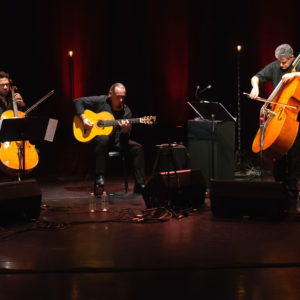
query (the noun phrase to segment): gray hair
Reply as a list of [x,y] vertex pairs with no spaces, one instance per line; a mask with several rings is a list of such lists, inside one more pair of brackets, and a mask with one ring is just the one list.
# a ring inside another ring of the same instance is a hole
[[291,58],[293,54],[293,48],[288,44],[283,44],[279,46],[278,46],[275,51],[275,57],[278,59],[287,58]]
[[115,83],[111,86],[109,90],[109,94],[111,93],[112,95],[115,94],[115,88],[125,89],[125,87],[122,83],[116,82],[118,83]]

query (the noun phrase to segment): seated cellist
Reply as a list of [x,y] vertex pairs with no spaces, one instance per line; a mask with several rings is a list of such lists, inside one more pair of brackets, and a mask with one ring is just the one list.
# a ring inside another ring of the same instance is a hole
[[[250,97],[254,99],[259,96],[259,86],[267,82],[271,82],[274,89],[281,80],[286,83],[293,78],[300,77],[300,64],[296,67],[295,71],[291,73],[293,67],[294,55],[292,47],[287,44],[282,44],[276,48],[275,53],[276,60],[272,62],[265,67],[254,76],[251,79],[252,91],[251,89]],[[297,199],[299,193],[298,191],[297,178],[300,174],[300,142],[299,131],[295,141],[295,142],[287,154],[275,161],[273,171],[274,180],[284,182],[293,198]]]
[[[4,111],[13,109],[12,108],[12,100],[10,90],[10,82],[11,82],[9,74],[3,71],[0,71],[0,117]],[[21,95],[19,93],[15,93],[14,96],[15,99],[19,109],[23,110],[25,106],[25,104],[23,100]]]

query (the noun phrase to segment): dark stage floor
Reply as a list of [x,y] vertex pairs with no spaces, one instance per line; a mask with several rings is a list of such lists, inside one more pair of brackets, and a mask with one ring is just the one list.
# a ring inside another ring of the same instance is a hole
[[[17,224],[5,224],[0,227],[0,299],[247,299],[299,299],[300,291],[300,222],[289,219],[278,221],[272,221],[265,219],[239,218],[217,218],[213,216],[206,198],[204,208],[189,211],[181,217],[179,210],[177,217],[168,210],[147,211],[142,196],[132,193],[133,183],[130,179],[130,190],[128,194],[123,193],[122,178],[112,178],[107,181],[106,191],[117,193],[110,196],[109,212],[89,213],[89,203],[93,182],[60,178],[50,180],[38,180],[42,195],[42,205],[41,214],[38,220]],[[144,215],[143,221],[138,215]]]

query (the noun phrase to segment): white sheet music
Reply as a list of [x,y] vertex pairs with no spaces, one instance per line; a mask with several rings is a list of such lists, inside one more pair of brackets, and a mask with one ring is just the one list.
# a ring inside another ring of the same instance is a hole
[[50,118],[48,122],[48,124],[44,139],[45,140],[51,142],[53,142],[58,122],[58,120],[52,119]]

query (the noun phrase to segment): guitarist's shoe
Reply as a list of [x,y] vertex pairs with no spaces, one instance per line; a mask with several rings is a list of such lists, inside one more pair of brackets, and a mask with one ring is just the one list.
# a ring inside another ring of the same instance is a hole
[[102,174],[98,174],[95,179],[94,186],[94,196],[97,197],[101,197],[102,194],[104,190],[104,183],[105,185],[104,176]]

